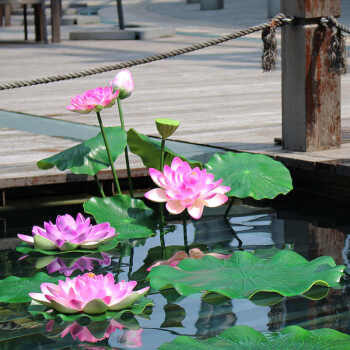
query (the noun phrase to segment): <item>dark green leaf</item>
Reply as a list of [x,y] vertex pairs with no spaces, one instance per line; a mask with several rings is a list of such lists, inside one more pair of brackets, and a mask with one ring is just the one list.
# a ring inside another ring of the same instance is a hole
[[143,238],[152,236],[156,229],[156,222],[153,214],[153,210],[147,207],[142,200],[134,199],[127,195],[118,195],[118,196],[102,198],[93,197],[84,203],[84,208],[85,212],[93,215],[97,223],[108,222],[115,228],[118,234],[117,239],[119,240]]
[[[55,166],[62,171],[69,169],[73,174],[85,174],[93,176],[101,170],[109,167],[109,162],[103,138],[100,132],[97,136],[55,155],[37,162],[37,166],[42,169],[49,169]],[[123,153],[126,146],[127,138],[125,131],[118,127],[107,127],[105,130],[110,147],[112,157],[114,161]]]
[[[130,129],[127,134],[127,140],[130,151],[138,155],[142,159],[143,163],[146,167],[151,168],[160,169],[160,164],[161,142],[160,140],[150,138],[143,134],[137,132],[133,129]],[[191,161],[182,156],[177,154],[166,147],[165,150],[165,159],[164,164],[170,165],[174,157],[179,157],[183,160],[188,162],[192,167],[202,167],[202,163],[195,161]]]
[[333,350],[344,350],[350,348],[350,336],[346,334],[327,328],[309,331],[297,326],[290,326],[277,333],[265,334],[259,332],[247,326],[236,326],[226,330],[218,336],[203,340],[197,340],[191,337],[185,336],[180,336],[171,342],[162,345],[157,349],[162,350],[181,350],[185,349],[198,350],[210,350],[214,349],[219,350],[318,350],[322,349]]
[[231,298],[250,298],[257,293],[262,292],[278,293],[283,296],[295,296],[307,292],[312,286],[317,285],[332,287],[339,286],[339,281],[343,273],[344,266],[336,264],[331,257],[320,257],[310,262],[295,252],[288,250],[282,250],[268,260],[259,258],[251,253],[243,251],[236,251],[230,259],[224,260],[217,259],[211,256],[206,256],[201,259],[184,259],[178,265],[179,269],[175,269],[169,266],[159,266],[152,269],[147,278],[151,283],[152,288],[159,289],[172,286],[182,295],[188,295],[204,291],[218,293]]
[[223,154],[215,154],[205,166],[208,171],[214,174],[216,180],[223,178],[223,185],[230,186],[231,190],[228,195],[240,198],[244,198],[251,197],[258,200],[265,198],[273,199],[280,194],[285,194],[293,189],[292,180],[288,169],[281,163],[265,155],[244,153],[237,153],[227,152]]
[[21,303],[30,301],[31,299],[27,293],[34,292],[40,292],[40,285],[45,282],[50,283],[57,283],[58,280],[63,278],[48,276],[46,273],[40,272],[31,277],[21,277],[11,276],[4,279],[0,281],[0,302],[17,303]]

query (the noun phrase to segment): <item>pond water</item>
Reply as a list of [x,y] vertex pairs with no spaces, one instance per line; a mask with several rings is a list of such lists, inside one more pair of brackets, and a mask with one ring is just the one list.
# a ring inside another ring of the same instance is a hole
[[[308,296],[273,299],[263,297],[255,300],[229,299],[212,295],[203,299],[199,294],[183,298],[171,289],[161,293],[151,292],[149,296],[154,302],[152,312],[146,317],[125,320],[124,330],[115,329],[105,340],[94,343],[72,338],[71,334],[61,334],[70,324],[62,322],[51,323],[37,316],[33,317],[28,312],[28,303],[18,304],[0,304],[0,349],[16,350],[29,348],[33,350],[76,349],[118,349],[137,348],[141,350],[155,350],[162,344],[170,341],[178,335],[188,335],[203,339],[214,336],[233,325],[248,325],[259,331],[277,331],[289,325],[299,325],[307,329],[330,328],[350,334],[350,284],[345,281],[340,289],[315,288]],[[162,256],[170,257],[175,251],[199,246],[202,250],[230,253],[238,249],[257,250],[263,249],[266,256],[271,255],[274,249],[293,249],[310,260],[322,255],[331,255],[338,264],[349,265],[350,256],[348,231],[350,227],[346,208],[340,208],[317,201],[306,200],[302,197],[289,202],[283,200],[269,203],[239,203],[233,206],[226,221],[221,210],[210,211],[199,221],[169,221],[170,230],[164,237],[166,251],[162,252],[159,235],[148,239],[135,242],[132,248],[117,249],[107,253],[112,255],[112,265],[98,267],[97,272],[113,272],[121,280],[135,279],[142,281],[146,274],[146,268],[155,261],[162,260]],[[43,221],[53,220],[57,214],[68,212],[74,215],[82,209],[79,205],[66,208],[56,208],[19,213],[1,213],[2,247],[0,258],[1,278],[11,275],[30,276],[36,272],[37,259],[33,257],[18,261],[21,255],[13,250],[15,233],[30,233],[32,224],[42,225]],[[97,339],[103,337],[110,321],[90,322],[83,320],[80,326],[86,326]]]

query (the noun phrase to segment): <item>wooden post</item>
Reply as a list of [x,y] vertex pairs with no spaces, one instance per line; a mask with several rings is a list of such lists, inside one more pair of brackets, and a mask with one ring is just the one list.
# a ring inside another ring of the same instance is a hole
[[59,43],[61,40],[60,30],[61,20],[61,14],[62,6],[61,1],[63,0],[51,0],[51,34],[52,42],[55,43]]
[[298,18],[295,24],[284,26],[282,32],[282,133],[283,147],[288,150],[299,151],[311,151],[322,150],[341,147],[341,132],[340,75],[330,71],[328,53],[331,35],[331,29],[326,26],[320,26],[320,17],[340,16],[340,0],[281,0],[281,10],[284,14]]

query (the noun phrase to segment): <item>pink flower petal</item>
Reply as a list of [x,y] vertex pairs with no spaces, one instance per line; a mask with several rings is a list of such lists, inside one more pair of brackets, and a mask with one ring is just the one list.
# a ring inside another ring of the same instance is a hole
[[200,219],[203,213],[204,205],[204,203],[196,201],[195,204],[187,208],[187,210],[190,216],[195,219],[197,220]]
[[147,192],[146,192],[144,196],[148,199],[152,201],[159,202],[165,202],[167,201],[167,197],[165,192],[164,190],[160,188],[155,188],[157,189],[153,189]]
[[34,244],[34,240],[33,236],[30,236],[21,234],[17,234],[17,237],[23,241],[31,244]]
[[176,200],[169,200],[166,204],[166,209],[170,212],[168,213],[175,214],[179,214],[185,210],[185,206],[180,202],[182,201]]
[[217,207],[222,205],[227,202],[228,198],[226,195],[222,194],[218,194],[216,195],[210,199],[205,200],[205,205],[209,207]]

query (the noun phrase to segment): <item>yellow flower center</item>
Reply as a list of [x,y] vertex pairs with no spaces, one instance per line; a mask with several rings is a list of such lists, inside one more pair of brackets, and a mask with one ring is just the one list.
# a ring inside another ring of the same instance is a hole
[[94,273],[90,272],[91,273],[87,273],[87,276],[91,278],[94,278],[96,275]]

